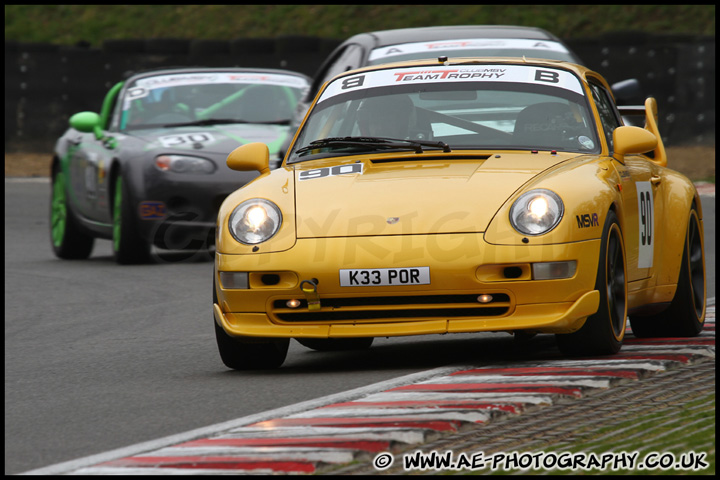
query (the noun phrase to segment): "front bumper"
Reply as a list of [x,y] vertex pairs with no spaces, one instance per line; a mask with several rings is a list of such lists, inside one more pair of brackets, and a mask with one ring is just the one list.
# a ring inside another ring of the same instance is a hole
[[[599,304],[599,292],[594,290],[600,246],[599,240],[553,245],[501,246],[485,244],[481,234],[454,234],[314,239],[300,239],[287,251],[264,254],[236,255],[216,254],[215,275],[217,302],[213,306],[215,321],[231,336],[339,338],[521,330],[548,333],[569,333],[581,327],[588,316],[596,312]],[[431,284],[425,285],[340,287],[339,269],[378,269],[387,267],[400,268],[430,267]],[[532,263],[576,260],[577,268],[573,277],[553,280],[533,280]],[[248,288],[230,289],[222,284],[219,272],[248,272]],[[316,281],[320,308],[310,311],[307,304],[313,301],[299,286],[304,279]],[[477,301],[480,295],[490,295],[493,299],[485,304]],[[299,300],[300,307],[290,308],[285,304],[292,299]]]
[[211,175],[195,175],[170,173],[151,170],[145,173],[141,188],[134,192],[139,232],[147,241],[159,247],[169,249],[192,249],[214,243],[214,235],[218,211],[223,200],[230,194],[247,183],[256,176],[255,172],[233,172],[228,170],[229,175],[223,175],[226,170],[218,171]]

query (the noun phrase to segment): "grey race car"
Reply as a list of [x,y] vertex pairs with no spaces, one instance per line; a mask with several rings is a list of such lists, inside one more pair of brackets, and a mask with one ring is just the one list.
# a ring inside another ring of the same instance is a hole
[[229,169],[225,161],[229,153],[241,144],[262,141],[270,146],[270,166],[276,166],[282,159],[276,154],[290,132],[289,121],[298,102],[308,87],[310,79],[299,73],[281,70],[196,68],[155,71],[135,75],[115,85],[106,95],[100,113],[82,112],[71,116],[70,127],[57,142],[51,169],[52,190],[50,220],[51,244],[56,256],[63,259],[77,259],[90,257],[95,238],[111,239],[117,263],[143,263],[151,260],[151,246],[172,250],[195,250],[213,244],[217,209],[226,196],[257,176],[259,172],[237,172]]

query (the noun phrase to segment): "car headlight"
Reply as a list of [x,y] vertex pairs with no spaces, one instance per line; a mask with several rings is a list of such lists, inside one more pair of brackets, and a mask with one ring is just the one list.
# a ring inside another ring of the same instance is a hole
[[210,160],[198,157],[179,155],[161,155],[155,158],[155,164],[157,168],[163,171],[168,171],[176,173],[205,174],[210,174],[214,172],[216,168],[215,164]]
[[559,196],[550,190],[542,189],[536,189],[523,194],[514,202],[510,211],[510,221],[514,229],[523,234],[528,235],[540,235],[548,232],[555,228],[562,218],[564,211],[564,206],[562,201]]
[[275,204],[268,200],[256,198],[244,201],[234,209],[229,219],[229,230],[233,237],[240,243],[253,245],[261,243],[266,241],[275,235],[279,229],[282,222],[282,215],[280,210]]

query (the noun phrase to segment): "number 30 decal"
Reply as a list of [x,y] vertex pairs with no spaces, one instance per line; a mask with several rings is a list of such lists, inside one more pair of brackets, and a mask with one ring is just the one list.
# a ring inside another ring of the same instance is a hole
[[159,140],[163,146],[167,148],[174,147],[190,146],[197,143],[209,143],[215,141],[211,133],[195,133],[172,135],[160,137]]
[[653,265],[653,254],[655,237],[654,232],[654,203],[652,190],[650,182],[636,182],[638,200],[639,238],[639,245],[638,268],[651,268]]

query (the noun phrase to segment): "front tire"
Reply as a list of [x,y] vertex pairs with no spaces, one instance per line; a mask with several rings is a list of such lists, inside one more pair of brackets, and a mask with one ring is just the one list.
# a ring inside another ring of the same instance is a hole
[[217,344],[220,356],[223,362],[227,367],[237,370],[272,369],[280,367],[286,358],[289,345],[289,339],[274,339],[249,337],[244,339],[229,336],[213,317]]
[[52,177],[50,219],[50,231],[51,243],[54,254],[60,259],[87,259],[91,254],[94,244],[94,238],[81,230],[76,221],[68,204],[65,174],[60,169],[54,168]]
[[605,355],[617,353],[621,348],[625,333],[627,320],[627,276],[623,235],[616,214],[609,210],[603,230],[595,289],[600,292],[600,304],[596,313],[588,317],[582,328],[572,334],[556,334],[556,342],[561,352],[569,356],[592,355]]
[[[216,321],[213,314],[213,321],[217,345],[222,362],[229,368],[237,370],[272,369],[280,367],[286,358],[289,346],[289,338],[278,339],[248,337],[244,338],[229,336]],[[218,304],[215,280],[213,278],[213,303]]]
[[675,295],[669,307],[658,314],[646,316],[631,316],[630,321],[633,334],[639,338],[662,337],[690,337],[697,336],[702,330],[704,325],[706,304],[706,281],[703,240],[695,205],[693,204],[690,214],[686,232],[681,266]]
[[112,212],[113,228],[112,244],[116,262],[120,264],[138,264],[149,263],[151,259],[150,253],[151,245],[141,237],[137,231],[137,216],[132,210],[128,186],[119,172],[115,180]]

